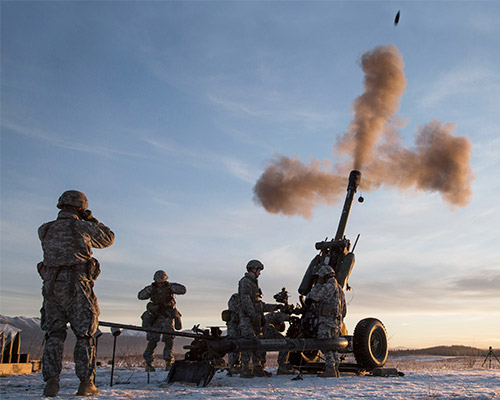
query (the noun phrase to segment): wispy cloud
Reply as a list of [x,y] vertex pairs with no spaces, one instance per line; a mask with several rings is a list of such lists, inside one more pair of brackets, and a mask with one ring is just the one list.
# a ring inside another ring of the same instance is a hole
[[479,65],[473,65],[471,66],[461,66],[454,69],[442,76],[433,84],[427,87],[428,93],[421,98],[420,103],[420,107],[425,108],[432,108],[437,106],[445,101],[458,95],[462,96],[468,94],[477,93],[486,89],[487,93],[493,94],[498,97],[498,90],[500,87],[500,73],[494,69]]
[[9,131],[23,136],[47,142],[54,146],[69,150],[92,154],[107,158],[113,158],[117,156],[146,157],[140,154],[101,146],[95,143],[90,144],[76,140],[72,137],[70,140],[61,138],[36,128],[23,125],[9,121],[2,121],[2,131],[4,135]]
[[254,183],[258,176],[259,171],[253,169],[243,162],[233,157],[217,154],[209,151],[205,149],[201,150],[178,145],[170,141],[151,138],[145,138],[144,141],[155,148],[158,151],[174,157],[179,161],[196,168],[216,170],[225,172],[239,179],[249,183]]

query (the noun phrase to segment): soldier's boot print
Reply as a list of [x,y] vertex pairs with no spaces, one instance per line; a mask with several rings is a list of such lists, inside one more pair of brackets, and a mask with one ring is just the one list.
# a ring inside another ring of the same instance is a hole
[[76,394],[78,396],[91,396],[97,394],[99,394],[99,389],[95,386],[93,382],[89,380],[82,380],[80,384],[78,390]]
[[59,377],[52,377],[47,380],[46,385],[43,392],[43,395],[47,397],[54,397],[58,395],[59,387]]

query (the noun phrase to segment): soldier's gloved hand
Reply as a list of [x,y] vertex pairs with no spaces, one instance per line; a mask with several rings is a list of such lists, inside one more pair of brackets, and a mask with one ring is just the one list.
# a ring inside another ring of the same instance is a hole
[[84,220],[89,222],[98,223],[98,220],[92,215],[92,211],[88,209],[84,210],[81,210],[80,213],[80,217]]

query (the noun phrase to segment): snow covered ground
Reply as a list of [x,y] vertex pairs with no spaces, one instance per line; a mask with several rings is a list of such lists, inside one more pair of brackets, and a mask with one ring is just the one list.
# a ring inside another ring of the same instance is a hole
[[[418,399],[458,400],[473,399],[481,400],[500,399],[500,368],[491,369],[473,368],[449,368],[446,364],[442,364],[442,368],[415,368],[407,371],[402,367],[406,361],[401,361],[398,369],[406,375],[401,377],[381,377],[342,375],[340,379],[328,378],[319,378],[314,375],[304,375],[302,380],[292,380],[293,376],[278,376],[274,375],[270,378],[259,378],[247,379],[226,376],[225,372],[217,372],[208,387],[200,388],[180,384],[166,385],[167,372],[163,371],[151,372],[150,383],[147,383],[147,375],[142,368],[116,368],[114,374],[114,385],[110,388],[110,374],[111,370],[109,366],[98,367],[96,383],[101,391],[100,395],[93,397],[101,400],[136,399],[261,399],[281,400],[290,399]],[[44,385],[41,372],[29,375],[0,377],[0,396],[2,400],[40,398]],[[60,398],[73,398],[79,383],[75,376],[72,363],[66,363],[61,378]],[[268,368],[273,374],[276,368]],[[420,365],[413,360],[411,365]]]

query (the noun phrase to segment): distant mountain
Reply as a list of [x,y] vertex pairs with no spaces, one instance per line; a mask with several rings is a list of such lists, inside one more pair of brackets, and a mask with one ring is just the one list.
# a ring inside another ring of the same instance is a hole
[[[43,351],[43,346],[45,334],[40,327],[40,318],[36,317],[32,318],[26,317],[12,317],[0,315],[0,324],[8,324],[21,330],[21,353],[28,353],[31,360],[41,359]],[[122,331],[121,335],[117,337],[116,353],[116,357],[123,360],[128,359],[136,359],[141,357],[147,344],[145,333],[136,331]],[[111,358],[113,345],[113,336],[109,333],[103,333],[97,340],[97,355],[98,359],[103,359]],[[64,348],[64,358],[68,360],[72,360],[75,341],[74,335],[68,325],[68,333]],[[174,343],[174,353],[177,358],[181,358],[186,351],[183,347],[193,341],[190,338],[176,337]],[[163,344],[161,341],[157,346],[156,357],[161,359],[161,354],[163,350]]]
[[390,350],[389,354],[393,356],[416,355],[425,355],[448,356],[486,356],[489,350],[467,346],[455,345],[450,346],[437,346],[428,348],[420,349],[408,349],[404,350],[400,349]]

